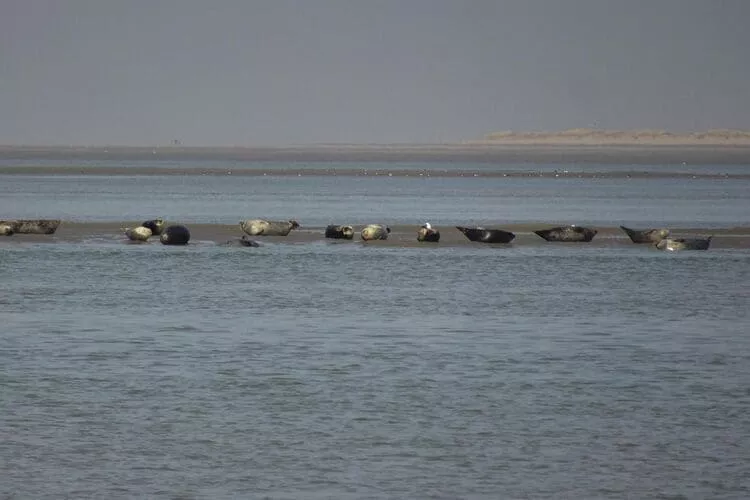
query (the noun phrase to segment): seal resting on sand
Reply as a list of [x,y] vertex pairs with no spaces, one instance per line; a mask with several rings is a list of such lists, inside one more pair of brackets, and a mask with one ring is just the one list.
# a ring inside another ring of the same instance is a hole
[[0,220],[0,224],[10,225],[14,233],[19,234],[39,234],[50,235],[55,233],[61,222],[60,220],[45,220],[47,219],[29,220],[20,219],[18,220]]
[[712,236],[707,237],[709,238],[665,238],[655,244],[656,248],[667,251],[694,250],[708,250],[711,242]]
[[188,244],[190,237],[190,233],[186,226],[180,225],[172,225],[163,230],[160,236],[160,242],[165,245],[184,245]]
[[597,233],[597,230],[574,225],[567,226],[562,226],[544,230],[533,231],[533,232],[547,241],[556,242],[590,242]]
[[139,226],[134,228],[125,228],[125,234],[128,239],[132,241],[139,241],[143,242],[147,241],[150,236],[152,236],[152,230],[147,227],[143,226]]
[[671,230],[663,228],[646,230],[634,230],[621,225],[620,227],[629,237],[633,243],[657,243],[663,239],[669,237]]
[[154,236],[160,236],[165,227],[165,223],[163,219],[157,218],[158,219],[149,220],[142,223],[142,226],[151,230],[151,231]]
[[354,232],[353,231],[353,227],[348,225],[327,225],[325,232],[325,237],[335,239],[353,239]]
[[428,221],[422,226],[421,226],[417,233],[417,240],[421,242],[439,242],[440,238],[440,232],[432,227]]
[[384,225],[380,224],[372,224],[365,226],[361,232],[361,238],[363,241],[378,240],[386,240],[391,230],[390,228]]
[[251,236],[287,236],[291,230],[299,228],[300,226],[298,222],[294,220],[284,221],[269,221],[256,219],[254,220],[248,220],[240,221],[240,228],[246,233]]
[[15,231],[14,230],[12,225],[7,223],[3,223],[1,224],[0,225],[0,236],[9,236],[13,235]]
[[488,243],[510,243],[515,237],[514,233],[498,229],[486,229],[482,227],[466,227],[456,226],[456,228],[464,234],[470,241]]

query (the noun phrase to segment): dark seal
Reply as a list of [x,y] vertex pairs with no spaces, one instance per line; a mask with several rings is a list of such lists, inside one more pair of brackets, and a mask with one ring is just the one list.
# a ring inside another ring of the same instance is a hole
[[149,220],[142,223],[142,226],[147,228],[152,231],[152,235],[157,236],[161,235],[165,227],[165,222],[160,218],[156,218],[158,219]]
[[597,233],[597,230],[574,225],[570,225],[568,226],[563,226],[542,230],[534,231],[534,233],[547,241],[554,242],[590,242]]
[[670,236],[670,231],[664,228],[644,230],[636,230],[628,228],[624,226],[619,227],[626,233],[633,243],[643,244],[644,243],[656,243]]
[[440,238],[440,232],[437,230],[431,227],[430,223],[426,223],[421,227],[420,227],[417,233],[417,240],[421,242],[439,242]]
[[160,242],[165,245],[187,245],[190,239],[190,233],[186,226],[180,225],[172,225],[163,230],[160,236]]
[[353,227],[348,225],[327,225],[325,232],[325,237],[335,239],[345,239],[352,240],[354,235]]
[[506,244],[511,242],[515,237],[514,233],[498,229],[486,229],[482,227],[468,227],[456,226],[456,228],[464,234],[469,241],[487,243],[502,243]]

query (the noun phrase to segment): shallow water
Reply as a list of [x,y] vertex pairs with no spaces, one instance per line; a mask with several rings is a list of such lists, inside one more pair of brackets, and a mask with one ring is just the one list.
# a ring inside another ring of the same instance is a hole
[[[0,318],[5,346],[0,351],[0,458],[0,497],[19,498],[670,498],[747,498],[750,494],[750,321],[747,316],[750,250],[724,247],[703,252],[662,253],[648,246],[527,245],[408,248],[318,242],[237,248],[203,245],[170,247],[103,242],[27,243],[0,247]],[[201,220],[237,222],[235,210],[304,213],[311,221],[325,221],[346,207],[365,219],[378,206],[383,220],[413,220],[416,207],[452,222],[466,216],[529,221],[547,209],[588,220],[643,220],[653,192],[669,192],[661,217],[699,224],[748,224],[743,183],[684,182],[671,190],[655,184],[579,183],[538,182],[478,183],[471,179],[343,181],[354,197],[343,203],[333,197],[341,179],[254,179],[242,185],[225,178],[189,178],[165,188],[128,178],[121,184],[106,178],[2,178],[1,212],[18,216],[55,207],[76,220],[127,219],[117,210],[130,199],[132,218],[163,214]]]

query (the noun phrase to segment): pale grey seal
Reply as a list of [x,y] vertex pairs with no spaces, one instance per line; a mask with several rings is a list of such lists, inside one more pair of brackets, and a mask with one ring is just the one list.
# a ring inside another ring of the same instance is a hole
[[125,228],[125,234],[128,239],[132,241],[139,241],[143,242],[147,241],[150,236],[152,236],[152,230],[147,227],[143,226],[139,226],[134,228]]
[[361,232],[361,239],[365,241],[374,240],[386,240],[391,230],[390,228],[384,225],[380,224],[372,224],[365,226]]
[[269,221],[257,219],[253,220],[245,220],[240,222],[241,229],[250,236],[287,236],[291,230],[299,228],[300,226],[298,222],[294,220],[284,221]]
[[655,244],[657,249],[669,251],[692,250],[708,250],[712,239],[712,235],[707,238],[665,238]]
[[7,223],[1,223],[0,226],[0,236],[10,236],[14,234],[14,229],[12,225]]

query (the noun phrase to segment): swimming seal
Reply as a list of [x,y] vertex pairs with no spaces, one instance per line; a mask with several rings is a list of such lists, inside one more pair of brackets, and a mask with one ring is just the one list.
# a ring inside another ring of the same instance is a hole
[[712,239],[712,235],[707,238],[665,238],[655,244],[656,248],[662,250],[669,251],[692,250],[708,250]]
[[125,230],[125,234],[128,239],[132,241],[138,241],[143,242],[147,241],[150,236],[152,236],[152,230],[147,227],[143,226],[139,226],[134,228],[128,228]]
[[160,236],[165,227],[165,223],[163,219],[157,218],[158,219],[149,220],[142,223],[142,226],[151,230],[152,234],[155,236]]
[[421,242],[439,242],[440,238],[440,232],[432,227],[428,221],[422,226],[420,227],[417,233],[417,240]]
[[354,232],[353,231],[353,227],[348,225],[327,225],[325,232],[325,237],[335,239],[353,239]]
[[384,225],[380,224],[372,224],[365,226],[361,232],[361,239],[365,241],[376,240],[386,240],[391,230],[390,228]]
[[671,230],[663,228],[646,230],[636,230],[628,228],[624,226],[619,226],[629,237],[633,243],[657,243],[663,239],[669,237]]
[[0,224],[10,225],[14,234],[39,234],[50,235],[55,233],[61,222],[60,220],[40,219],[35,220],[20,219],[16,220],[0,220]]
[[533,231],[534,233],[546,240],[552,242],[590,242],[597,233],[597,230],[574,225],[570,225],[568,226],[562,226],[544,230]]
[[163,230],[160,236],[160,242],[165,245],[187,245],[190,239],[190,233],[186,226],[180,225],[172,225]]
[[480,226],[474,227],[468,227],[456,226],[456,228],[464,234],[470,241],[488,243],[510,243],[515,237],[514,233],[498,229],[486,229]]
[[294,220],[284,221],[269,221],[257,219],[253,220],[248,220],[240,221],[240,226],[243,231],[251,236],[287,236],[291,230],[299,228],[300,226],[298,222]]

